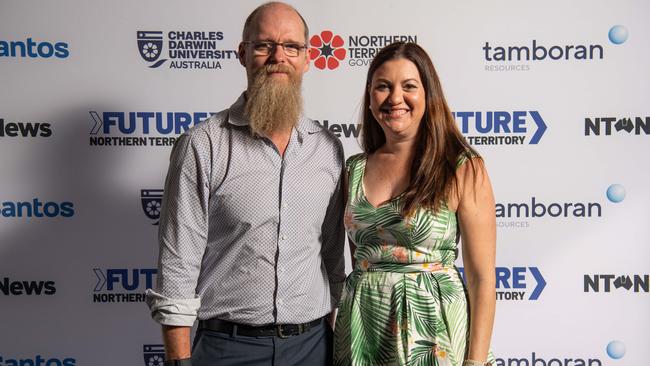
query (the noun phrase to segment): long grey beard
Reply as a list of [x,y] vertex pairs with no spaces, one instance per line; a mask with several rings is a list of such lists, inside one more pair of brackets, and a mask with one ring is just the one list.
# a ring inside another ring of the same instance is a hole
[[[251,131],[255,134],[262,136],[267,136],[274,132],[288,131],[295,126],[302,110],[301,77],[293,74],[288,66],[280,64],[273,64],[264,67],[257,71],[247,93],[247,100],[245,108],[245,116],[249,119]],[[268,74],[276,71],[286,72],[290,77],[288,83],[274,81]]]

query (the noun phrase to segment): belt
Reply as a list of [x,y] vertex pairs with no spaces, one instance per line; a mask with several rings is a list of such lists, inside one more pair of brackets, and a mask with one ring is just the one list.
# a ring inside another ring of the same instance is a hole
[[319,318],[311,322],[300,324],[282,324],[258,326],[253,326],[235,323],[223,320],[213,318],[199,321],[199,329],[206,329],[212,331],[234,335],[240,335],[254,337],[266,337],[277,336],[281,338],[286,338],[304,333],[321,324],[324,318]]

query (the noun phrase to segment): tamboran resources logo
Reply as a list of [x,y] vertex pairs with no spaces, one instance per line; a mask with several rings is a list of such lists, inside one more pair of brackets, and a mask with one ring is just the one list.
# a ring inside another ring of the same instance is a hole
[[315,67],[321,70],[335,70],[343,64],[353,67],[368,66],[376,54],[384,47],[392,43],[400,41],[417,43],[417,35],[402,35],[398,34],[386,35],[349,35],[345,37],[330,30],[323,30],[318,34],[312,35],[309,41],[310,51],[310,57]]
[[[538,300],[540,296],[547,284],[541,272],[538,267],[496,267],[496,299],[509,301]],[[464,267],[458,267],[464,281]]]
[[154,279],[157,272],[157,268],[134,268],[130,269],[124,268],[116,268],[106,269],[94,268],[93,271],[97,280],[93,293],[93,302],[98,303],[145,302],[145,290],[152,288]]
[[[485,63],[484,71],[530,71],[534,65],[544,62],[592,62],[604,59],[606,47],[599,43],[591,43],[583,44],[582,42],[569,44],[563,42],[559,44],[550,40],[531,39],[530,41],[515,45],[499,43],[492,41],[486,41],[481,47]],[[617,25],[610,28],[608,32],[603,29],[603,38],[607,37],[614,46],[623,44],[627,39],[628,33],[627,27],[621,25]]]
[[230,62],[237,59],[237,50],[225,48],[223,44],[224,33],[220,31],[170,31],[166,32],[160,31],[137,31],[137,45],[141,58],[150,64],[149,68],[157,68],[165,64],[171,69],[218,70],[223,68],[223,62]]
[[530,110],[509,111],[501,110],[499,111],[461,111],[452,113],[458,124],[463,134],[471,145],[517,145],[538,144],[548,128],[539,111]]
[[496,358],[494,366],[603,366],[602,361],[598,358],[591,358],[593,357],[584,358],[573,356],[543,356],[533,351],[530,356],[509,356]]
[[151,111],[141,112],[118,112],[110,111],[106,112],[90,111],[91,123],[89,142],[90,146],[149,146],[153,147],[166,146],[173,146],[177,136],[204,120],[213,113],[206,112],[155,112]]
[[[519,202],[500,202],[496,203],[497,228],[527,228],[531,226],[534,220],[555,219],[584,219],[602,217],[605,204],[597,201],[586,202],[548,201],[532,196],[530,198]],[[610,203],[619,203],[624,200],[626,191],[622,185],[618,184],[612,184],[605,190],[605,195]]]

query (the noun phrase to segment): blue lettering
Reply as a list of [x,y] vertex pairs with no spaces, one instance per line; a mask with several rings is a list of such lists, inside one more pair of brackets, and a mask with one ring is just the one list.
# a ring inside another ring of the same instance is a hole
[[526,111],[514,111],[513,114],[512,119],[513,123],[513,127],[512,129],[514,133],[525,133],[526,131],[525,125],[526,119]]
[[508,112],[500,111],[495,111],[494,113],[493,111],[494,117],[494,131],[498,133],[498,132],[502,132],[500,130],[502,127],[504,132],[509,133],[510,131],[508,124],[510,121],[510,115]]
[[63,42],[59,42],[54,45],[55,51],[56,49],[55,55],[56,57],[61,58],[67,58],[69,55],[68,44]]
[[525,279],[526,267],[513,267],[512,276],[512,284],[513,288],[526,288]]
[[498,267],[494,270],[496,270],[496,288],[510,288],[508,281],[511,275],[510,271],[508,268],[504,267]]
[[122,278],[128,276],[127,270],[125,269],[109,269],[106,271],[107,277],[107,284],[106,289],[110,291],[114,290],[113,289],[113,285],[116,283],[120,282],[120,278]]
[[156,113],[156,128],[159,133],[164,134],[168,134],[172,132],[174,128],[173,114],[171,113],[167,113],[166,119],[167,123],[166,127],[163,126],[163,118],[162,113]]
[[175,132],[176,134],[180,134],[189,129],[192,123],[192,118],[190,114],[189,113],[181,112],[176,112],[175,115]]

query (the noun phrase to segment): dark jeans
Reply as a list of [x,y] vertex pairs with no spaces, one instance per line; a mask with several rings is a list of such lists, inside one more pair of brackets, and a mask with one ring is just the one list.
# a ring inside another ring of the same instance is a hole
[[276,336],[270,337],[252,337],[228,334],[202,329],[197,330],[192,351],[192,366],[238,366],[242,365],[251,366],[297,366],[301,365],[314,366],[329,366],[332,362],[332,331],[328,323],[324,320],[321,324],[301,334],[284,339]]

